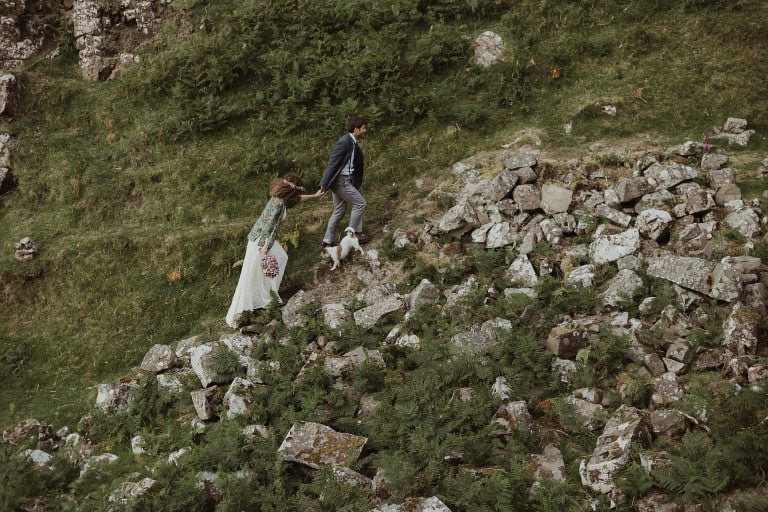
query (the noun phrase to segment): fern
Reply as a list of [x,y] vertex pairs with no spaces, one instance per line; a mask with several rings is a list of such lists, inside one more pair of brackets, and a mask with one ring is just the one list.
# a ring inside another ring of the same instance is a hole
[[642,497],[649,490],[653,487],[654,482],[643,467],[636,463],[632,463],[627,466],[615,480],[617,486],[623,493],[632,498]]
[[720,448],[714,447],[706,435],[700,432],[694,432],[685,436],[682,443],[675,451],[670,464],[662,467],[654,472],[654,476],[660,487],[676,495],[684,503],[707,500],[725,491],[732,479],[733,467],[733,460],[726,455]]

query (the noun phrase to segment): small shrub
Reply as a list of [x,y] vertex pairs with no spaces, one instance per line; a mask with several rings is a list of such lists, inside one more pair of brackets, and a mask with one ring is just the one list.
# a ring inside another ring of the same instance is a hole
[[237,354],[222,344],[215,346],[211,352],[211,369],[223,380],[230,381],[242,374],[243,368]]

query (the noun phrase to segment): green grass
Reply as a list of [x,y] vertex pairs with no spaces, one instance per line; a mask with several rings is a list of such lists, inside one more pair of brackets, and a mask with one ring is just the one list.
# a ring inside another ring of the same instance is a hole
[[[411,184],[416,176],[444,177],[447,165],[483,149],[496,148],[522,128],[540,128],[545,147],[585,148],[591,141],[650,136],[663,143],[702,138],[728,116],[746,117],[758,132],[749,151],[768,149],[768,100],[763,93],[768,72],[765,2],[746,0],[729,3],[695,1],[577,2],[439,1],[427,7],[415,1],[375,2],[356,12],[342,3],[285,5],[256,0],[210,2],[190,0],[178,2],[183,20],[140,48],[145,63],[118,83],[86,83],[78,77],[73,52],[66,45],[61,58],[30,63],[19,73],[23,101],[15,120],[1,123],[21,140],[13,161],[19,189],[0,199],[0,371],[9,376],[0,392],[0,426],[34,415],[73,425],[93,399],[92,385],[130,371],[151,344],[172,342],[194,333],[218,333],[238,275],[230,265],[243,257],[244,237],[266,200],[266,182],[276,174],[296,171],[315,184],[346,115],[357,110],[371,119],[371,135],[366,142],[367,230],[376,237],[384,225],[419,199]],[[301,230],[298,247],[292,249],[282,292],[286,295],[307,284],[330,205],[309,204],[291,212],[283,231]],[[509,62],[482,71],[472,67],[469,37],[489,28],[503,35],[509,49]],[[42,247],[39,258],[19,264],[12,257],[13,243],[29,235]],[[617,117],[599,115],[598,107],[606,102],[619,106]],[[179,269],[183,279],[170,285],[165,274]],[[573,137],[564,136],[562,123],[574,120]],[[561,79],[550,79],[552,65],[562,68]]]

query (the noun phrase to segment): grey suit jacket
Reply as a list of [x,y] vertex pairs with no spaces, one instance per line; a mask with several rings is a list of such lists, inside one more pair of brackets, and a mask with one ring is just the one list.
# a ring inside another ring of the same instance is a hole
[[331,188],[340,173],[341,169],[345,167],[352,156],[354,150],[354,172],[351,177],[352,184],[358,189],[361,185],[363,180],[364,166],[364,159],[363,154],[359,147],[355,150],[355,144],[350,134],[346,133],[339,138],[334,145],[331,151],[328,164],[324,172],[320,182],[320,187]]

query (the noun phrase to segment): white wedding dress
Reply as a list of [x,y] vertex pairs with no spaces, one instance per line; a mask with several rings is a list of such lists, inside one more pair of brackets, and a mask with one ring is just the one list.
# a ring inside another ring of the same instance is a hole
[[[264,275],[261,265],[259,250],[259,239],[252,241],[248,241],[247,248],[239,279],[230,307],[226,316],[226,323],[233,328],[238,328],[238,316],[245,311],[254,311],[268,306],[272,302],[271,292],[277,294],[288,260],[288,255],[277,240],[268,252],[275,257],[279,266],[279,271],[277,277],[271,278]],[[282,301],[278,295],[278,300]]]

